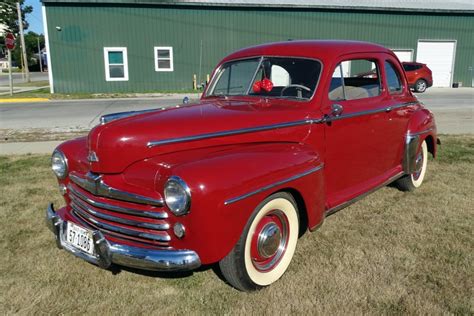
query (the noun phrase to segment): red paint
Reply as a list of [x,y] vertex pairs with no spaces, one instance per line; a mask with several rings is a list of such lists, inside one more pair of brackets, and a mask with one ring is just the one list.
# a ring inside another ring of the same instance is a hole
[[[286,190],[302,198],[309,228],[313,228],[322,222],[326,210],[345,202],[376,187],[401,171],[406,134],[429,130],[423,137],[433,137],[436,151],[436,129],[432,113],[423,107],[410,92],[400,63],[391,51],[381,46],[367,43],[342,41],[292,41],[247,48],[231,54],[218,65],[231,60],[265,55],[272,56],[296,56],[320,60],[323,66],[320,80],[313,98],[307,101],[279,98],[266,98],[256,95],[252,96],[206,97],[206,90],[199,103],[184,107],[152,112],[117,120],[94,128],[87,137],[67,142],[59,146],[68,159],[70,171],[82,175],[90,171],[103,174],[103,181],[114,188],[157,199],[162,198],[164,182],[172,175],[180,176],[191,189],[192,198],[190,214],[176,218],[166,207],[141,206],[143,210],[168,212],[170,247],[176,249],[189,249],[197,252],[203,264],[218,262],[233,248],[256,206],[266,197],[277,191]],[[380,77],[385,77],[384,60],[390,60],[401,75],[403,90],[391,95],[385,79],[379,96],[356,100],[331,101],[328,97],[332,75],[337,64],[351,56],[376,60],[380,65]],[[323,123],[306,124],[297,126],[148,147],[147,142],[312,119],[319,120],[331,114],[331,106],[336,102],[344,107],[343,115],[388,108],[408,102],[414,103],[400,108]],[[224,205],[225,201],[290,178],[322,164],[321,170],[297,179],[280,184],[234,203]],[[107,239],[114,242],[149,248],[153,245],[107,235]],[[172,226],[178,222],[184,224],[187,233],[181,240],[174,236]],[[66,220],[77,221],[70,213],[69,200],[66,196],[67,206],[58,212]],[[100,162],[87,162],[88,151],[95,151]],[[269,81],[258,84],[261,90],[274,85]],[[104,200],[126,206],[126,202]]]

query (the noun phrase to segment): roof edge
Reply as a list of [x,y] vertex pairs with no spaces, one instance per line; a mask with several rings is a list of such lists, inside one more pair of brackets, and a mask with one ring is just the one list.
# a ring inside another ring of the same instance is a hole
[[470,14],[474,14],[474,9],[453,9],[431,8],[415,8],[391,7],[369,6],[333,5],[324,5],[316,4],[312,5],[304,4],[277,4],[235,3],[231,3],[215,2],[215,3],[195,1],[191,2],[171,0],[120,0],[116,1],[112,0],[40,0],[44,4],[94,4],[101,5],[105,4],[124,5],[142,5],[165,6],[178,6],[201,7],[216,7],[239,8],[246,8],[295,9],[311,9],[334,10],[361,11],[361,10],[374,11],[402,12],[421,13],[454,13],[461,14],[465,13]]

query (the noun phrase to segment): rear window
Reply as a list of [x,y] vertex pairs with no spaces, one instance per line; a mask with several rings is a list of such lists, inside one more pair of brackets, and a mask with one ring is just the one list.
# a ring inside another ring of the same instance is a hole
[[423,66],[419,64],[403,64],[403,67],[405,71],[414,71],[419,69]]

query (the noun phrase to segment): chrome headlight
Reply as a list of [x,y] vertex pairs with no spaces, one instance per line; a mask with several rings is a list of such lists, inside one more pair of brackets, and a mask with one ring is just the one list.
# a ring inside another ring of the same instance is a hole
[[171,176],[168,180],[165,185],[164,190],[165,201],[168,207],[175,215],[180,216],[188,213],[190,207],[191,201],[191,192],[189,188],[185,182],[180,178],[176,176]]
[[68,169],[67,160],[63,153],[59,150],[55,150],[52,155],[51,160],[51,166],[53,171],[58,178],[62,179],[66,177],[67,175]]

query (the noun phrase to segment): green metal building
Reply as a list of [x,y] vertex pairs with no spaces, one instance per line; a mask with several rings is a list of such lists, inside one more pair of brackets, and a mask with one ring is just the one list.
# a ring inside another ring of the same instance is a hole
[[432,0],[428,2],[419,0],[395,1],[358,0],[336,1],[330,5],[321,0],[222,0],[218,1],[204,0],[89,0],[84,1],[66,0],[42,0],[49,69],[52,92],[69,93],[81,92],[102,93],[127,92],[146,92],[188,90],[193,87],[193,75],[202,83],[220,59],[236,49],[261,43],[294,39],[344,39],[368,41],[381,44],[394,50],[401,60],[426,62],[433,72],[434,86],[449,87],[455,82],[468,87],[473,86],[474,46],[474,5],[472,0]]

